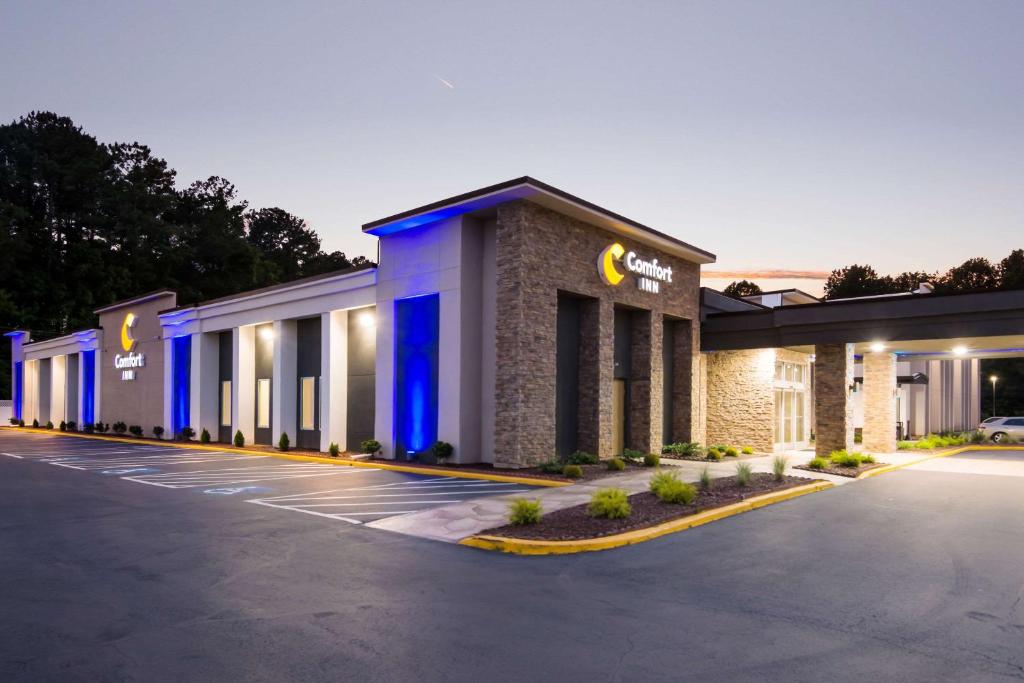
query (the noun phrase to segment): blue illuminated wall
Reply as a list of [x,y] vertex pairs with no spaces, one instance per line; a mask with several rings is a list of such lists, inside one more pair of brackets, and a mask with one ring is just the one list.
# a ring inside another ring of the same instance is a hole
[[82,425],[92,424],[96,423],[95,408],[95,350],[81,351],[81,359],[82,385],[81,389],[82,403],[82,410],[81,421]]
[[184,427],[189,426],[190,418],[191,335],[183,335],[172,339],[172,382],[171,401],[172,433],[177,436]]
[[23,414],[23,364],[20,360],[14,363],[14,382],[12,416],[16,419],[21,419]]
[[395,300],[395,381],[394,433],[396,457],[410,459],[433,444],[437,440],[438,406],[439,294]]

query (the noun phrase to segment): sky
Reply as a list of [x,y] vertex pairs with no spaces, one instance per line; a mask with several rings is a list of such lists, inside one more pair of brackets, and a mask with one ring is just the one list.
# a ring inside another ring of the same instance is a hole
[[974,255],[999,260],[1024,240],[1024,2],[784,2],[387,2],[192,2],[62,2],[3,0],[0,5],[0,121],[10,121],[35,109],[65,114],[102,141],[143,141],[178,171],[181,185],[212,175],[226,176],[253,207],[279,206],[306,219],[330,249],[375,257],[375,240],[359,234],[362,223],[507,179],[527,174],[717,254],[718,263],[703,268],[712,287],[746,276],[769,288],[794,286],[820,294],[823,272],[852,263],[869,263],[881,272],[944,270]]

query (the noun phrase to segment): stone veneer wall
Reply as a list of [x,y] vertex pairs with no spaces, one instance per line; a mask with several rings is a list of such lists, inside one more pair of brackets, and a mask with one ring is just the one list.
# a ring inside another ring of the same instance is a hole
[[815,367],[815,406],[816,440],[815,444],[816,454],[823,457],[835,450],[852,449],[854,442],[853,407],[849,392],[854,383],[853,344],[820,344],[815,347],[816,358]]
[[776,349],[756,349],[735,351],[716,351],[705,354],[707,361],[707,443],[713,445],[749,446],[760,452],[772,452],[774,445],[774,404],[773,383]]
[[896,406],[897,370],[895,354],[884,352],[870,352],[863,355],[864,388],[863,393],[864,421],[862,436],[862,449],[876,453],[892,452],[896,450],[896,431],[897,415]]
[[[579,444],[602,456],[612,455],[613,306],[619,304],[651,311],[649,327],[637,336],[650,339],[647,348],[633,356],[634,397],[630,410],[632,447],[642,450],[660,450],[662,426],[662,324],[665,314],[693,321],[699,320],[699,266],[521,199],[497,207],[496,246],[497,290],[495,464],[522,467],[551,458],[555,451],[555,395],[557,298],[559,290],[591,298],[584,306],[581,331],[584,335],[581,350]],[[663,283],[660,295],[639,291],[631,273],[615,288],[602,283],[596,261],[602,249],[615,242],[673,268],[673,283]],[[691,357],[699,348],[699,327],[693,323],[689,346]],[[694,425],[697,402],[687,407]],[[690,434],[675,434],[678,439],[690,438]],[[691,385],[697,373],[690,372]]]

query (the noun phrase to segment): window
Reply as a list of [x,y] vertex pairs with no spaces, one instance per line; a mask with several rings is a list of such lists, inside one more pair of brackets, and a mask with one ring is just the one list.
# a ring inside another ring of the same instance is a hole
[[271,379],[257,379],[257,428],[265,429],[270,427],[271,389],[270,385]]
[[300,429],[305,430],[316,430],[315,417],[315,398],[316,378],[312,377],[302,377],[300,380]]
[[231,380],[221,381],[220,406],[220,426],[231,427],[231,405]]
[[779,361],[777,361],[775,367],[775,380],[779,382],[783,382],[795,384],[804,384],[806,369],[804,364]]
[[1005,426],[1024,426],[1024,418],[1015,418],[1011,419],[1007,419],[1003,424]]

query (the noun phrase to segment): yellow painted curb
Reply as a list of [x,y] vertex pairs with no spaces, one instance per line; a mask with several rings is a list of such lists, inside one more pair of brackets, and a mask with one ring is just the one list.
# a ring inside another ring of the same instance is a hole
[[189,442],[188,443],[148,439],[144,440],[134,438],[78,433],[67,433],[54,430],[38,429],[26,427],[0,426],[0,430],[19,431],[74,438],[101,440],[139,445],[156,445],[193,450],[202,450],[233,453],[303,462],[312,462],[343,466],[358,467],[434,476],[493,481],[543,487],[557,487],[570,486],[572,482],[479,472],[451,470],[447,469],[362,461],[343,458],[290,454],[241,448],[228,445],[215,446]]
[[955,455],[965,452],[978,451],[1004,450],[1009,451],[1023,451],[1024,447],[1018,446],[1001,446],[994,444],[986,446],[986,445],[971,444],[933,453],[906,463],[889,465],[865,471],[854,478],[859,480],[887,473],[929,461],[933,459]]
[[654,526],[613,535],[589,539],[565,541],[551,541],[510,538],[487,535],[472,536],[459,541],[460,545],[523,555],[567,554],[598,551],[645,542],[665,535],[682,531],[769,505],[831,488],[833,484],[827,480],[812,483],[773,493],[769,493],[732,504],[663,523]]

